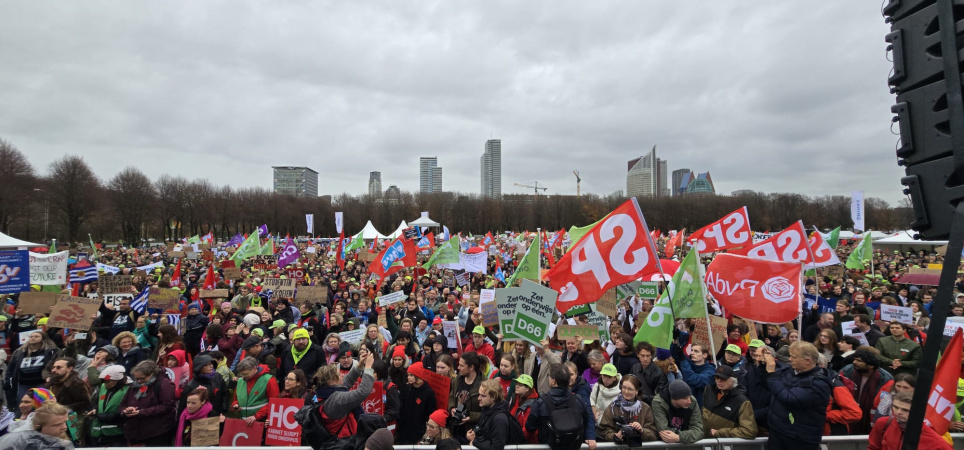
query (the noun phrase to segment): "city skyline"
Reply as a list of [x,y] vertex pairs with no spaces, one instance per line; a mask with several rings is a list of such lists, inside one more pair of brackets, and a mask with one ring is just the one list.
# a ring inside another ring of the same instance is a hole
[[501,176],[502,172],[501,155],[501,139],[490,139],[486,141],[484,152],[480,159],[481,161],[481,195],[489,197],[500,197],[502,194],[502,183]]

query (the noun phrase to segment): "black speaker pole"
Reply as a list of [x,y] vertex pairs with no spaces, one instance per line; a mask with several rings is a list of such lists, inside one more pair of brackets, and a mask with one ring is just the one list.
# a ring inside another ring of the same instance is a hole
[[917,375],[917,380],[902,448],[908,450],[916,450],[925,416],[928,398],[930,394],[940,351],[942,346],[944,329],[948,312],[953,301],[953,292],[964,247],[964,202],[960,202],[953,213],[953,221],[937,292],[931,311],[928,333]]

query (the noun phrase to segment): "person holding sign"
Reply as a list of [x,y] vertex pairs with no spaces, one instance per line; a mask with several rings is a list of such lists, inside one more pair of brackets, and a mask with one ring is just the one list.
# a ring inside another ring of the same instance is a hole
[[333,364],[325,366],[318,370],[313,380],[316,387],[313,404],[318,406],[318,412],[321,418],[321,424],[336,438],[340,440],[347,440],[357,433],[357,419],[355,412],[372,392],[375,380],[375,375],[372,366],[374,362],[374,355],[368,353],[352,371],[363,372],[360,385],[355,389],[349,390],[351,386],[347,385],[348,380],[343,377],[339,369],[339,365]]
[[247,357],[238,363],[237,368],[238,378],[232,409],[239,412],[241,418],[250,426],[256,421],[263,422],[267,419],[269,411],[269,402],[271,398],[279,397],[280,392],[276,379],[268,373],[268,367],[261,364],[253,357]]
[[218,416],[209,400],[209,392],[205,387],[200,387],[188,393],[186,407],[182,412],[179,417],[178,427],[175,436],[175,447],[191,446],[191,441],[192,421],[205,418]]

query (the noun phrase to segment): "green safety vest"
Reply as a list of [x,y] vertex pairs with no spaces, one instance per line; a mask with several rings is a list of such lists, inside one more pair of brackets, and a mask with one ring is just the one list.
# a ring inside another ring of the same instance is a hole
[[[102,383],[99,388],[98,413],[111,413],[119,411],[121,403],[129,387],[125,385],[107,400],[107,387]],[[97,438],[102,436],[118,436],[123,435],[124,431],[122,428],[116,425],[103,424],[95,417],[91,423],[91,429],[90,433],[92,437]]]
[[264,406],[268,404],[268,400],[266,390],[268,382],[272,377],[269,375],[261,375],[255,383],[250,394],[248,392],[247,385],[247,381],[242,378],[238,379],[236,391],[236,396],[238,401],[241,418],[246,418],[254,415]]

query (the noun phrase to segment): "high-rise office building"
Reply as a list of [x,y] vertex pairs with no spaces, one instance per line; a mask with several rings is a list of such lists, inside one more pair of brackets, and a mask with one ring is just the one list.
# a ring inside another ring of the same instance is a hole
[[306,167],[278,166],[273,166],[273,189],[275,193],[313,198],[318,196],[318,172]]
[[370,196],[375,197],[380,197],[382,193],[381,185],[381,172],[377,171],[371,171],[368,186],[368,192]]
[[687,168],[683,168],[672,171],[672,196],[676,196],[680,195],[680,187],[683,180],[691,170]]
[[489,197],[501,197],[501,139],[491,139],[486,141],[484,153],[481,158],[481,195]]
[[438,193],[442,192],[442,168],[438,166],[437,157],[421,157],[419,166],[420,168],[420,192],[425,193]]
[[702,194],[705,195],[715,195],[715,186],[709,172],[702,173],[695,175],[692,171],[682,179],[680,190],[680,195]]
[[671,192],[667,186],[667,161],[656,157],[656,146],[647,155],[628,161],[627,168],[626,194],[630,197],[655,197],[668,196]]

